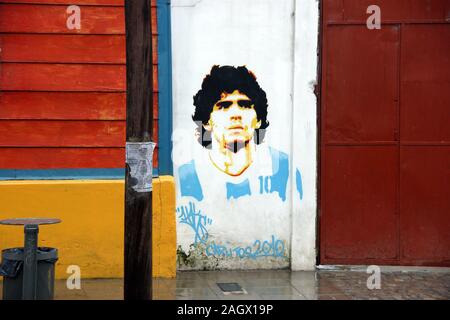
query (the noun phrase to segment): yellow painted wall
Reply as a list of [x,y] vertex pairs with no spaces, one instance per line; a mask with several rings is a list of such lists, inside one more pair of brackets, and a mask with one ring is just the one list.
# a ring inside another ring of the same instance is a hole
[[[0,219],[34,217],[58,218],[62,220],[61,224],[40,227],[39,236],[39,246],[57,247],[59,251],[59,260],[56,266],[56,278],[60,279],[67,278],[66,270],[69,265],[80,265],[82,278],[123,278],[124,218],[124,180],[73,180],[43,181],[0,181]],[[176,277],[176,235],[175,212],[175,189],[173,176],[161,176],[153,180],[153,277]],[[23,246],[23,226],[0,226],[0,250],[12,247]]]

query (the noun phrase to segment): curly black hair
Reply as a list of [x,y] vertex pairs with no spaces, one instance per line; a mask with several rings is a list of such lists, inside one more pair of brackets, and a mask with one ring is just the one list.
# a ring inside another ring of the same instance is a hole
[[268,103],[265,92],[259,85],[254,74],[244,66],[235,67],[231,66],[222,66],[214,65],[208,75],[204,78],[201,88],[193,98],[195,109],[192,119],[197,123],[198,142],[205,148],[211,148],[211,132],[206,130],[203,125],[207,124],[214,106],[221,98],[221,93],[226,93],[230,94],[236,90],[248,96],[254,104],[254,108],[256,112],[258,121],[262,121],[260,128],[255,130],[254,139],[256,144],[262,143],[264,139],[265,130],[269,125],[267,118],[267,113]]

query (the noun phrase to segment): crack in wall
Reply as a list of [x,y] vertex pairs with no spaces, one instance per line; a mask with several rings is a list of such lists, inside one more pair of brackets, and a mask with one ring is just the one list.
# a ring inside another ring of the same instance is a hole
[[[182,4],[176,5],[172,4],[172,7],[175,8],[193,7],[195,7],[202,2],[204,1],[202,0],[195,0],[190,2],[194,2],[191,4]],[[187,2],[189,2],[188,0]]]

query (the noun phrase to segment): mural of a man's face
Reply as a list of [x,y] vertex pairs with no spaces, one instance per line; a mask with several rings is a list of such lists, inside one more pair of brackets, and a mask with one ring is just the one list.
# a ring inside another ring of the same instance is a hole
[[248,96],[236,90],[231,93],[222,93],[220,100],[216,102],[211,113],[208,123],[204,126],[206,130],[211,131],[213,140],[214,138],[223,148],[238,145],[243,145],[253,139],[255,129],[257,129],[261,126],[261,122],[257,118],[257,114],[254,108],[254,104]]

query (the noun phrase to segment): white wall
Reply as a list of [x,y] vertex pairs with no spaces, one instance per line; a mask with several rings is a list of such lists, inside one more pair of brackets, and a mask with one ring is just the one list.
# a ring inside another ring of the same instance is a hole
[[318,52],[319,10],[319,0],[295,0],[294,65],[293,106],[293,143],[292,150],[293,162],[302,168],[302,174],[304,190],[304,198],[300,201],[293,196],[292,227],[292,247],[291,270],[313,270],[316,262],[316,225],[317,203],[317,187],[316,183],[317,175],[317,112],[318,108],[316,98],[314,94],[314,86],[317,82]]
[[[178,219],[177,224],[177,241],[182,252],[179,256],[179,269],[227,269],[272,268],[313,269],[315,264],[316,178],[316,102],[312,85],[316,79],[317,59],[318,0],[172,0],[173,110],[174,142],[173,157],[175,178],[180,184],[178,169],[194,158],[204,197],[201,201],[181,195],[179,184],[177,192]],[[256,76],[259,84],[266,93],[269,105],[267,118],[270,122],[264,143],[256,147],[259,157],[241,177],[230,177],[216,170],[207,158],[208,151],[199,145],[194,136],[195,125],[190,118],[194,112],[193,97],[201,87],[202,81],[213,65],[247,66]],[[290,167],[287,194],[283,202],[278,193],[258,194],[257,177],[270,174],[272,167],[268,150],[269,145],[288,155]],[[201,226],[209,234],[209,240],[234,253],[229,256],[223,255],[205,254],[207,245],[195,240],[195,227]],[[244,179],[250,181],[251,194],[237,199],[224,197],[224,185],[229,182],[241,183]],[[257,241],[268,246],[273,236],[284,244],[284,255],[267,250],[268,254],[241,254],[245,249],[253,253],[258,251]],[[303,195],[301,200],[296,187],[296,168],[301,172]],[[182,217],[182,208],[187,210],[192,203],[196,208]],[[240,255],[234,249],[243,248]]]

